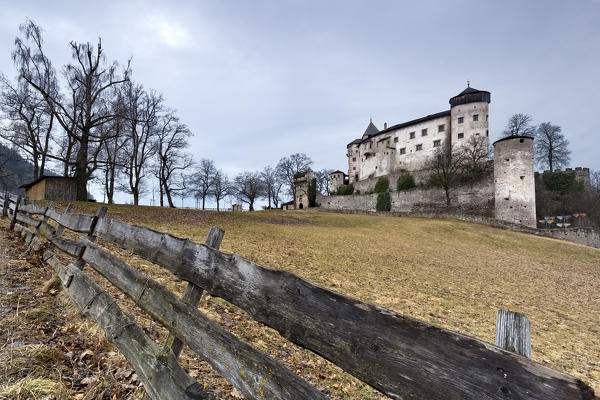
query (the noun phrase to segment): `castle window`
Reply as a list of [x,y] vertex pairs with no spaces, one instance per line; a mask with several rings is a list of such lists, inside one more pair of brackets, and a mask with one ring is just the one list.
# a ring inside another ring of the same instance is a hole
[[355,162],[356,161],[356,157],[353,157],[352,160],[353,161]]
[[353,170],[356,170],[356,167],[353,167]]
[[423,129],[422,128],[421,135],[422,136],[427,136],[428,132],[427,133],[427,128]]
[[479,118],[478,114],[474,114],[473,117],[473,121],[478,121],[478,116]]
[[490,120],[489,119],[489,115],[486,115],[486,121]]
[[398,137],[394,137],[394,143],[397,143],[399,139]]
[[464,137],[464,133],[458,133],[458,139],[463,139]]
[[438,128],[438,132],[444,132],[445,130],[445,125],[439,125]]
[[402,148],[401,147],[400,152],[401,155],[406,154],[406,148]]
[[433,141],[433,147],[440,147],[441,145],[441,140],[437,140]]
[[489,137],[489,130],[486,130],[486,137]]
[[409,135],[410,139],[414,139],[415,137],[415,132],[410,132]]
[[416,151],[420,151],[422,150],[422,146],[424,145],[420,144],[417,144],[415,149]]
[[464,117],[460,116],[462,117],[458,117],[458,124],[460,124],[464,123]]

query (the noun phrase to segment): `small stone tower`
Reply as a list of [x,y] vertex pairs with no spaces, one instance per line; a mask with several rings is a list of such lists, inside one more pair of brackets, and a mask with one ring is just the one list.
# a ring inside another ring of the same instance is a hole
[[309,207],[309,199],[308,195],[309,187],[310,182],[315,178],[314,172],[310,169],[306,170],[308,171],[301,172],[294,175],[294,179],[295,195],[294,201],[295,209],[304,209]]
[[337,190],[338,188],[346,183],[346,176],[344,172],[338,170],[329,174],[328,189],[330,193],[331,193]]
[[491,100],[491,94],[487,91],[478,90],[469,86],[459,94],[451,98],[449,101],[451,108],[451,120],[450,141],[453,146],[468,143],[469,139],[474,136],[484,138],[486,149],[489,144],[488,140],[489,134],[488,116],[489,104]]
[[536,207],[534,173],[533,136],[509,136],[494,142],[494,180],[495,202],[495,218],[501,220],[536,228]]

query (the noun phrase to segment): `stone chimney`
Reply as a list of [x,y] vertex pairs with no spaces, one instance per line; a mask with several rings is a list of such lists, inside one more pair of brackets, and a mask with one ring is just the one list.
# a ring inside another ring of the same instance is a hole
[[387,122],[384,122],[384,130],[387,129]]

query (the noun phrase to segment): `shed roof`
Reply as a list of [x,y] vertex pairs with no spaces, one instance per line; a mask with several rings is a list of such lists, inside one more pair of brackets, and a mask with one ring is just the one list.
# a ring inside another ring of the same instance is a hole
[[50,176],[44,175],[39,177],[33,181],[28,183],[23,184],[18,188],[22,188],[27,189],[37,184],[43,180],[47,179],[68,180],[74,180],[76,179],[72,177],[56,176]]

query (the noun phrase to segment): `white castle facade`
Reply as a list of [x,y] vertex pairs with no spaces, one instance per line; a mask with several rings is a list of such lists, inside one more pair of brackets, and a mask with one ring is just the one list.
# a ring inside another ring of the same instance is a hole
[[[348,174],[337,170],[329,176],[329,190],[333,191],[345,184],[351,184],[362,193],[368,192],[380,176],[388,176],[392,186],[399,175],[410,172],[417,181],[424,182],[431,173],[427,169],[427,163],[439,148],[444,146],[452,152],[464,145],[471,145],[475,139],[487,148],[489,144],[489,106],[491,99],[490,92],[468,87],[459,94],[449,99],[450,109],[389,127],[385,124],[383,130],[379,130],[371,121],[362,136],[349,143],[346,147],[348,162]],[[460,206],[492,209],[497,219],[532,227],[536,227],[534,170],[533,161],[533,138],[525,136],[511,136],[494,142],[495,158],[493,164],[493,176],[483,177],[481,181],[456,191],[456,203]],[[392,211],[410,211],[426,205],[431,208],[444,206],[436,191],[415,189],[409,192],[392,192]],[[375,197],[368,195],[331,196],[320,199],[321,207],[333,209],[373,209]],[[306,201],[297,195],[296,207],[301,207]],[[303,193],[300,189],[297,194]]]
[[[450,99],[450,109],[389,127],[385,126],[383,130],[378,130],[371,121],[361,137],[350,142],[347,146],[348,168],[348,183],[356,183],[371,178],[421,170],[437,148],[448,144],[453,148],[468,141],[472,136],[484,137],[486,146],[489,135],[488,119],[489,120],[488,108],[491,98],[490,92],[467,87],[464,91]],[[340,182],[339,177],[332,187]]]

